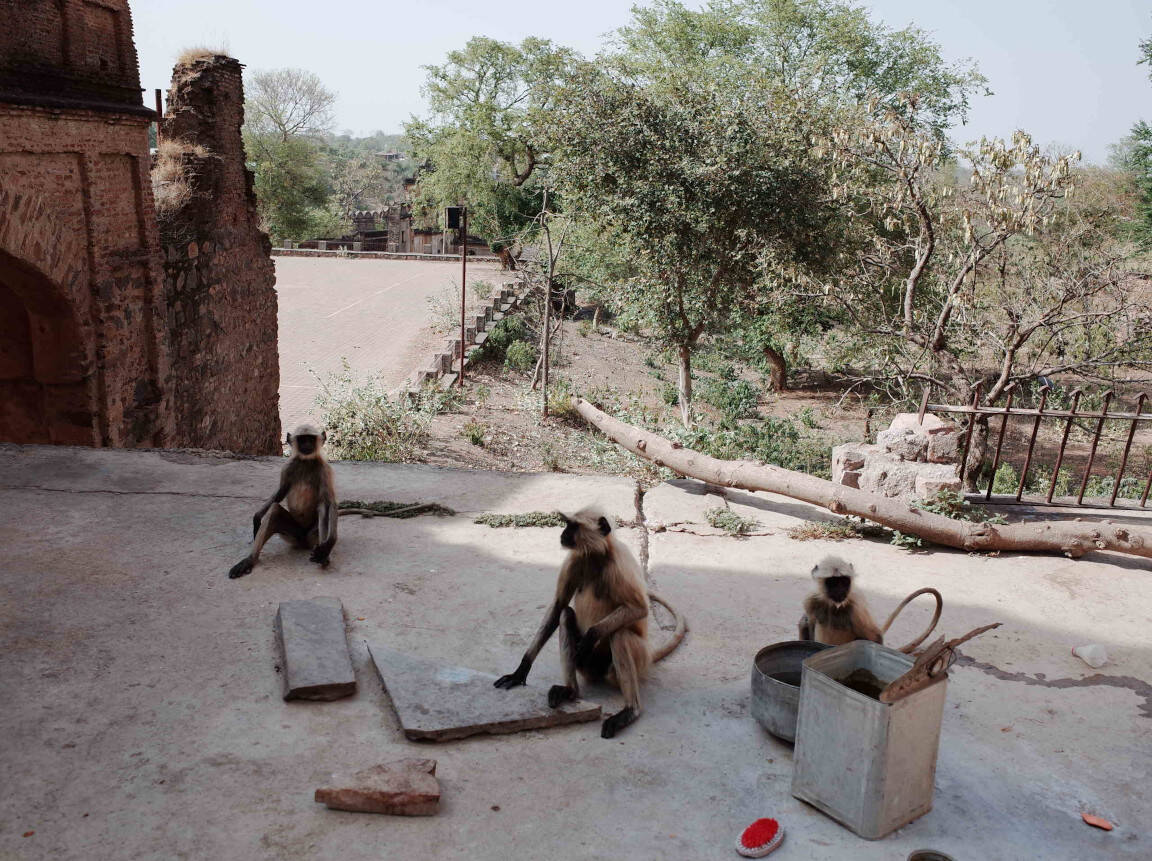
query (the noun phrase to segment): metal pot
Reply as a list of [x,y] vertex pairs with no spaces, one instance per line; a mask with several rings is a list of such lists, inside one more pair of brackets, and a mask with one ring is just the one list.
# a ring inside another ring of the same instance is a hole
[[803,660],[829,646],[812,641],[795,640],[776,643],[765,647],[756,654],[751,676],[751,711],[756,720],[771,734],[785,741],[794,742],[800,693],[800,683]]

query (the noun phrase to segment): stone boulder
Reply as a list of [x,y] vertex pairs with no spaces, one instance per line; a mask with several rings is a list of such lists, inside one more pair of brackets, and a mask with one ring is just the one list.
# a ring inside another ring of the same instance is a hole
[[832,479],[835,483],[890,497],[929,498],[942,489],[961,490],[957,467],[960,447],[960,432],[956,425],[926,413],[922,423],[915,412],[896,415],[889,428],[878,433],[876,444],[844,444],[833,448]]

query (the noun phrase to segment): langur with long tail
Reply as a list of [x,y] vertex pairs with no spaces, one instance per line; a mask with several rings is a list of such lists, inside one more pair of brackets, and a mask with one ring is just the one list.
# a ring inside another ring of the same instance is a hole
[[931,594],[936,600],[935,612],[927,629],[917,638],[899,649],[905,653],[910,653],[926,639],[936,626],[942,612],[942,597],[938,591],[930,587],[917,590],[904,599],[892,613],[882,627],[877,625],[862,596],[852,589],[857,574],[852,564],[836,556],[827,556],[812,569],[811,575],[817,584],[817,589],[804,600],[804,613],[799,624],[799,638],[832,645],[839,645],[861,639],[883,644],[883,637],[904,607],[921,594]]
[[287,435],[286,442],[291,448],[291,455],[281,472],[279,485],[276,491],[253,516],[253,543],[249,554],[233,566],[228,576],[233,579],[241,577],[252,571],[266,542],[276,533],[300,547],[312,550],[310,560],[326,568],[330,554],[337,540],[338,507],[332,469],[325,458],[323,450],[327,434],[306,423]]
[[[571,516],[561,515],[566,523],[559,542],[569,551],[558,575],[555,596],[538,631],[515,671],[496,680],[495,687],[506,689],[524,684],[536,657],[558,627],[565,684],[552,686],[547,695],[550,708],[580,697],[579,675],[589,680],[604,680],[619,687],[625,699],[624,708],[603,720],[601,737],[611,738],[641,715],[640,685],[650,665],[673,651],[682,639],[686,628],[682,618],[663,600],[647,592],[641,568],[632,552],[616,537],[609,519],[596,509],[586,508]],[[647,637],[649,597],[671,611],[678,625],[671,640],[654,653],[650,652]]]

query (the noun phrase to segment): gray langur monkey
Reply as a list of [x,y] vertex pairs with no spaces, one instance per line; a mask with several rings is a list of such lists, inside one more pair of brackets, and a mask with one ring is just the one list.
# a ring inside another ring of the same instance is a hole
[[603,720],[601,737],[611,738],[641,715],[640,684],[650,665],[675,650],[686,630],[683,619],[658,596],[650,597],[673,612],[678,627],[671,640],[654,653],[650,653],[647,638],[649,598],[640,566],[633,554],[613,533],[611,522],[598,509],[586,508],[571,516],[561,515],[566,523],[559,542],[569,551],[559,573],[554,598],[539,629],[516,670],[495,680],[494,687],[507,689],[524,684],[537,655],[558,627],[565,684],[552,686],[547,695],[550,708],[580,697],[577,671],[587,679],[604,680],[619,687],[625,699],[625,708]]
[[304,423],[288,434],[285,442],[291,446],[291,455],[281,472],[279,485],[276,491],[261,507],[253,517],[253,543],[249,554],[231,568],[228,576],[232,579],[244,576],[252,571],[264,545],[273,535],[279,534],[303,548],[312,550],[309,560],[326,567],[337,538],[338,507],[332,469],[324,457],[323,448],[327,438],[326,433]]
[[934,588],[923,588],[912,593],[901,602],[888,618],[882,628],[877,625],[863,598],[853,591],[853,581],[857,576],[853,564],[835,556],[827,556],[811,570],[811,575],[817,584],[817,589],[804,600],[804,613],[799,624],[799,638],[831,645],[839,645],[861,639],[883,644],[884,636],[901,611],[915,598],[922,594],[932,594],[936,601],[935,613],[927,629],[917,638],[898,650],[909,654],[934,631],[942,611],[942,596]]

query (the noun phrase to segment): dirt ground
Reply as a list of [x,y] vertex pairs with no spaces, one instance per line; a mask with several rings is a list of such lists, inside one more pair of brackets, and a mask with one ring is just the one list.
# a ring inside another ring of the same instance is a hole
[[[571,414],[542,419],[540,390],[531,391],[532,372],[514,372],[495,362],[484,362],[467,377],[461,410],[437,416],[432,425],[426,461],[435,465],[516,471],[609,472],[655,479],[657,470],[604,440],[587,434],[587,424]],[[572,392],[634,411],[643,409],[672,423],[678,421],[678,407],[665,403],[663,389],[675,385],[678,369],[646,340],[602,326],[598,332],[588,331],[578,319],[564,322],[551,379],[569,382]],[[790,417],[810,409],[820,433],[835,441],[864,439],[866,414],[857,401],[840,402],[840,393],[830,388],[799,388],[778,394],[761,385],[760,412],[763,416]],[[698,398],[695,407],[706,415],[716,411]],[[468,429],[482,434],[482,446],[469,441]],[[763,382],[746,368],[742,377],[752,382]],[[716,375],[698,368],[698,382]]]
[[[513,372],[497,362],[486,362],[475,368],[468,379],[460,409],[435,418],[424,460],[437,465],[482,469],[624,474],[648,482],[670,477],[588,431],[587,425],[575,415],[541,417],[541,393],[531,389],[532,373]],[[679,422],[678,406],[668,403],[677,380],[678,368],[649,341],[605,326],[591,332],[585,312],[564,324],[551,377],[624,419],[641,411],[659,424],[674,426]],[[864,403],[818,373],[794,370],[788,392],[773,392],[766,378],[751,368],[738,366],[739,378],[755,384],[760,392],[758,411],[762,417],[801,419],[806,431],[826,450],[841,442],[875,441],[875,433],[888,425],[888,414],[876,411],[871,419]],[[1073,503],[1090,458],[1095,481],[1109,480],[1118,470],[1131,423],[1125,420],[1107,421],[1094,454],[1091,447],[1096,420],[1080,419],[1072,427],[1061,464],[1063,503]],[[1024,502],[1040,502],[1056,462],[1064,430],[1064,419],[1044,419],[1038,433]],[[1139,507],[1138,497],[1152,476],[1152,421],[1136,428],[1124,474],[1123,493],[1117,503],[1123,507]],[[1009,474],[1001,477],[1013,490],[998,486],[994,493],[1014,495],[1016,477],[1025,465],[1034,420],[1022,415],[1009,422],[999,463]],[[697,393],[693,408],[708,419],[719,413],[700,396],[702,384],[718,378],[708,362],[698,361],[694,368]],[[984,475],[978,483],[982,491],[987,485],[1001,419],[990,418]],[[1119,391],[1110,408],[1112,412],[1134,410],[1135,393]],[[1100,410],[1099,392],[1091,392],[1079,409],[1086,412]],[[1106,503],[1097,483],[1085,496]],[[1067,404],[1049,404],[1049,409],[1067,408]]]

